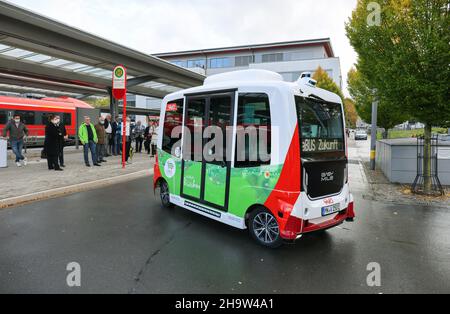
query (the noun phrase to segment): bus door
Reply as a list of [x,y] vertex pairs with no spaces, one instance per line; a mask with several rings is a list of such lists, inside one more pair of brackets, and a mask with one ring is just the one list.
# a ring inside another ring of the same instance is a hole
[[181,184],[181,197],[224,211],[228,211],[231,167],[231,152],[227,148],[231,149],[231,144],[226,142],[232,140],[231,132],[234,120],[235,91],[230,91],[205,95],[187,96],[186,102],[185,131],[183,142],[182,173]]

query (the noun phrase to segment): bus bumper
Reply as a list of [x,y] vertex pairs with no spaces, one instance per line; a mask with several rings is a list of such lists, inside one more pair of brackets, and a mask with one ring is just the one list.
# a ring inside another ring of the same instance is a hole
[[350,193],[350,200],[346,208],[334,215],[331,215],[328,220],[326,217],[315,219],[302,219],[291,215],[284,226],[280,228],[281,230],[280,234],[283,239],[292,241],[299,239],[302,235],[319,231],[325,230],[336,227],[346,222],[353,222],[355,218],[354,203],[352,195]]

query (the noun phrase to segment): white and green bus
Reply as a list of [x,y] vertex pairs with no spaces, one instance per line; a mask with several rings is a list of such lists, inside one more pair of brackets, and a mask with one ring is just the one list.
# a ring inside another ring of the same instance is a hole
[[202,86],[173,93],[163,99],[161,110],[157,160],[154,169],[154,189],[158,188],[163,207],[178,206],[237,228],[249,230],[252,237],[261,244],[268,247],[278,247],[286,240],[298,240],[303,234],[328,229],[354,219],[353,199],[349,190],[348,175],[347,141],[343,105],[339,96],[316,87],[316,82],[304,73],[297,82],[285,82],[279,74],[262,70],[246,70],[226,73],[208,77]]

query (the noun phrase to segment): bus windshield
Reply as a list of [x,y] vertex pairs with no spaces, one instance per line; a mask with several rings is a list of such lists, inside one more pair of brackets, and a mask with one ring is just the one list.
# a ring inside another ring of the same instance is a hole
[[295,96],[297,113],[299,122],[302,152],[307,153],[330,152],[335,152],[344,151],[344,129],[342,108],[340,104],[307,99],[299,96]]

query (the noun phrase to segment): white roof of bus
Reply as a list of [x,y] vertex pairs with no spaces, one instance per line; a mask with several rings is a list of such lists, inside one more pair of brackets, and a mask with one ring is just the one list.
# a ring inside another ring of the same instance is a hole
[[303,80],[299,80],[296,82],[287,82],[283,81],[283,77],[278,73],[265,70],[243,70],[224,73],[211,76],[205,80],[204,85],[176,92],[169,95],[164,99],[172,100],[183,97],[186,94],[192,94],[237,88],[242,87],[277,87],[284,90],[291,90],[293,93],[300,94],[306,97],[313,95],[328,102],[338,103],[342,102],[341,98],[335,94],[308,84]]

